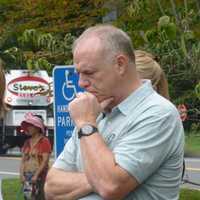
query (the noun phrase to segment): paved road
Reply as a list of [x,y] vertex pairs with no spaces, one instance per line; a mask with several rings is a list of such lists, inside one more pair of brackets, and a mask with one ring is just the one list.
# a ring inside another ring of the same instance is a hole
[[18,177],[19,175],[20,160],[19,158],[7,157],[0,157],[0,178],[2,179],[7,178],[11,178]]
[[[0,157],[0,179],[9,178],[15,178],[19,176],[19,170],[20,162],[20,158],[6,157]],[[184,179],[189,181],[199,183],[200,185],[200,158],[187,158],[185,159],[186,163],[186,171]],[[183,186],[184,187],[196,189],[200,190],[200,186],[192,185],[193,184],[184,183]]]
[[[196,159],[198,158],[187,158],[185,159],[186,163],[186,170],[185,174],[184,179],[186,183],[183,184],[183,187],[194,189],[196,189],[200,190],[200,158]],[[194,184],[188,184],[187,181],[189,182],[193,182]],[[196,182],[197,184],[196,186],[195,184]]]

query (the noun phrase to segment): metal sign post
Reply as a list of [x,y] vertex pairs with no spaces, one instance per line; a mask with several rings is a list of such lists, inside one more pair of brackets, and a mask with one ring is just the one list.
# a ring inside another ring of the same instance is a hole
[[76,93],[82,91],[82,90],[78,85],[78,75],[75,71],[74,67],[72,66],[56,66],[53,71],[53,75],[54,97],[54,135],[55,153],[55,157],[58,157],[61,152],[62,151],[65,144],[69,139],[71,137],[74,127],[73,121],[70,117],[68,110],[68,104],[73,100],[76,95]]

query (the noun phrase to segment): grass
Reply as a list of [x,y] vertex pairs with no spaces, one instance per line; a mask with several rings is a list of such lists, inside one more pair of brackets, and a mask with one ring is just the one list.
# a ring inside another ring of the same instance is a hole
[[196,190],[182,189],[181,188],[180,199],[181,200],[199,200],[200,198],[200,191]]
[[20,179],[6,179],[2,181],[2,190],[3,200],[24,200],[22,193],[20,190],[21,190],[21,184],[19,180]]
[[185,139],[185,155],[188,156],[193,156],[198,157],[196,156],[200,157],[200,134],[190,134],[186,136]]
[[[19,194],[20,188],[20,184],[19,179],[5,179],[7,180],[3,180],[2,186],[3,200],[23,200],[22,194],[23,193]],[[197,190],[181,189],[180,195],[180,199],[178,200],[199,200],[200,198],[200,191]]]

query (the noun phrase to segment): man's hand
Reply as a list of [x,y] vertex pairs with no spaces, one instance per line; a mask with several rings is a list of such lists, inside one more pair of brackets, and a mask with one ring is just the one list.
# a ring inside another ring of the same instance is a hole
[[113,99],[108,99],[104,101],[100,104],[97,99],[93,94],[86,92],[82,93],[78,93],[76,98],[69,104],[69,110],[70,114],[76,125],[79,129],[82,125],[89,123],[90,124],[96,125],[96,118],[111,101]]

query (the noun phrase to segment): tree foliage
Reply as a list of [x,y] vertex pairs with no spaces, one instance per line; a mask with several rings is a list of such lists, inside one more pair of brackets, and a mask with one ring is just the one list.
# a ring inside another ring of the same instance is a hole
[[143,49],[149,51],[155,55],[157,59],[164,69],[168,77],[171,99],[175,104],[184,103],[189,109],[190,116],[195,115],[200,106],[199,100],[197,97],[197,91],[195,94],[195,89],[200,81],[200,68],[199,64],[200,58],[200,4],[198,0],[183,0],[185,1],[177,0],[163,1],[157,0],[153,1],[143,0],[139,0],[131,1],[127,0],[123,11],[118,19],[117,24],[125,30],[131,35],[136,48]]
[[6,63],[8,68],[27,68],[31,70],[37,70],[42,69],[46,70],[51,74],[53,68],[57,63],[57,65],[72,64],[72,57],[71,50],[72,44],[75,38],[69,32],[63,37],[51,34],[52,33],[43,33],[34,29],[30,29],[24,31],[22,35],[17,38],[17,42],[16,46],[7,49],[1,52],[1,57]]
[[104,15],[105,11],[101,5],[106,1],[102,0],[78,0],[74,1],[68,0],[15,0],[8,0],[3,3],[0,2],[1,18],[2,20],[0,21],[3,26],[2,28],[6,27],[5,23],[10,26],[12,26],[16,33],[22,33],[26,29],[32,29],[32,28],[44,31],[45,32],[52,32],[61,34],[61,33],[65,34],[69,32],[74,35],[79,34],[85,27],[90,26],[98,22],[101,22],[101,17]]
[[0,56],[6,63],[6,68],[15,68],[46,69],[50,74],[55,64],[63,65],[72,63],[71,45],[74,39],[87,27],[102,22],[102,17],[108,13],[113,11],[117,13],[117,19],[111,23],[121,28],[129,34],[133,41],[135,48],[149,51],[154,54],[166,72],[169,82],[171,99],[175,104],[184,103],[192,110],[198,109],[200,105],[197,93],[199,90],[200,76],[200,68],[199,64],[200,56],[200,4],[199,0],[155,0],[151,1],[147,0],[120,0],[116,1],[112,0],[75,0],[77,1],[65,0],[0,0]]

